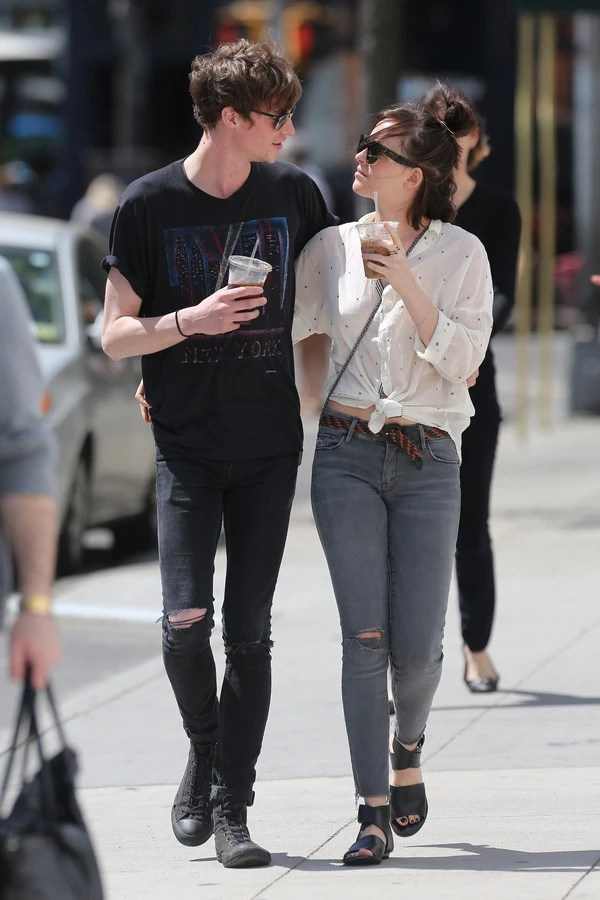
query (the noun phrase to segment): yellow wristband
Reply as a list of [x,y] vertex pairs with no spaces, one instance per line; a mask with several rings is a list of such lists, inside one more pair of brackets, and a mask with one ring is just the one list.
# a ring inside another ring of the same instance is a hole
[[49,596],[42,594],[29,594],[21,597],[19,607],[20,612],[39,614],[47,614],[51,612],[52,601]]

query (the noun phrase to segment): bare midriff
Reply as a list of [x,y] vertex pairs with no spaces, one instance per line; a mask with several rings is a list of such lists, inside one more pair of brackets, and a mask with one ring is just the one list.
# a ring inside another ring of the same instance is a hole
[[[367,422],[375,409],[375,405],[365,408],[357,408],[344,405],[332,400],[328,401],[328,407],[344,414],[361,420]],[[404,425],[414,425],[414,421],[403,416],[401,417],[393,417],[386,419],[386,423],[392,423]]]

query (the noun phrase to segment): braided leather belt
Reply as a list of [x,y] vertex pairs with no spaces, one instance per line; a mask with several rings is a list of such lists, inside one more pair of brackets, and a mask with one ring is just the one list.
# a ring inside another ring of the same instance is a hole
[[[415,465],[417,469],[421,469],[423,464],[423,454],[420,444],[414,441],[407,433],[407,429],[419,428],[418,424],[412,425],[402,425],[395,423],[388,424],[379,432],[375,434],[369,430],[367,423],[354,419],[339,418],[328,413],[322,413],[319,420],[319,425],[335,428],[343,431],[356,433],[377,439],[384,439],[400,446],[407,454]],[[422,426],[425,440],[429,440],[450,437],[446,431],[430,426]]]

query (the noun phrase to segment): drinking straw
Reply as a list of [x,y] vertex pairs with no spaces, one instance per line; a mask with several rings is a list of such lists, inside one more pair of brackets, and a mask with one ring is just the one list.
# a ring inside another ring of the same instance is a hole
[[250,259],[254,259],[258,248],[259,242],[259,237],[257,236],[253,249],[250,256]]
[[375,211],[376,219],[378,220],[380,219],[378,203],[378,196],[377,191],[374,191],[373,198],[374,196]]

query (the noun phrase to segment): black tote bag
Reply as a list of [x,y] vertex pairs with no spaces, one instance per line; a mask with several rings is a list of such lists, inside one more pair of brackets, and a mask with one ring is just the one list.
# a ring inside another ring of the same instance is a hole
[[[44,754],[36,712],[36,704],[39,698],[27,678],[23,691],[15,729],[0,795],[0,810],[4,810],[7,789],[15,760],[21,758],[21,786],[10,814],[0,819],[0,900],[103,900],[103,890],[94,851],[75,793],[76,755],[67,745],[50,686],[45,691],[62,746],[59,752],[49,760]],[[27,781],[26,775],[29,749],[35,749],[39,764],[36,774]]]

